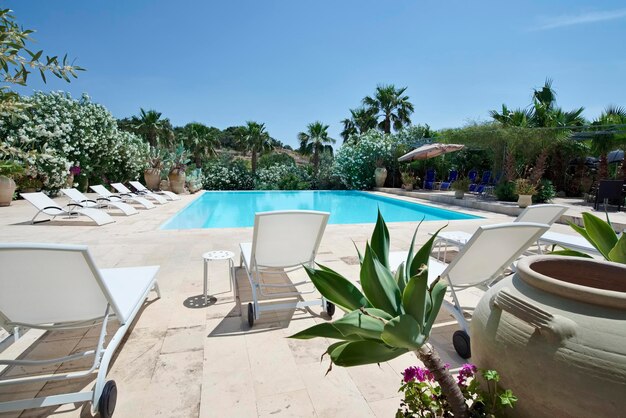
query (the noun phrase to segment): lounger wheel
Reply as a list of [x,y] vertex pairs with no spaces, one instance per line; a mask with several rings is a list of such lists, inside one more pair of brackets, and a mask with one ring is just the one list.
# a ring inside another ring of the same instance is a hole
[[250,327],[252,327],[254,323],[255,317],[254,307],[252,303],[248,303],[248,323]]
[[467,332],[461,330],[457,330],[453,335],[453,345],[456,351],[462,358],[466,359],[471,357],[470,337]]
[[325,309],[327,314],[332,318],[333,314],[334,315],[336,308],[336,306],[331,302],[327,301],[326,304]]
[[98,404],[98,409],[99,413],[102,418],[111,418],[114,412],[116,404],[117,396],[117,389],[115,381],[109,379],[105,384],[101,395]]

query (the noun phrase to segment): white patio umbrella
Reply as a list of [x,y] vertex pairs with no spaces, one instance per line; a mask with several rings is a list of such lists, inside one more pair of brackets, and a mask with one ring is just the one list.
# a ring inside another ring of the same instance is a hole
[[438,156],[448,153],[457,151],[465,147],[461,144],[452,144],[434,143],[426,144],[421,146],[398,158],[398,161],[424,160]]

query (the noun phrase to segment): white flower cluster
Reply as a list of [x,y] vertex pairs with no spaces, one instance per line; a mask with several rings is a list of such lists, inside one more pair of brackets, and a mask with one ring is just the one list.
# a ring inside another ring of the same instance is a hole
[[231,162],[218,160],[207,167],[204,179],[204,185],[207,190],[250,190],[254,188],[254,184],[252,176],[250,172],[243,161],[239,160],[229,161]]
[[[276,163],[268,167],[257,170],[255,182],[255,189],[260,190],[277,190],[289,188],[290,189],[295,189],[310,188],[310,176],[305,172],[303,170],[292,164],[284,164]],[[297,187],[300,185],[305,186],[308,182],[308,187]]]
[[356,144],[345,144],[336,152],[333,168],[333,173],[338,176],[343,184],[349,189],[371,189],[374,183],[374,172],[377,161],[385,162],[390,161],[393,157],[392,152],[395,146],[395,139],[393,135],[384,134],[379,131],[371,130],[361,136]]
[[61,92],[44,93],[38,92],[32,96],[20,98],[27,106],[13,115],[0,118],[0,134],[8,144],[29,151],[36,151],[35,161],[28,163],[36,167],[45,189],[53,191],[65,185],[69,167],[75,165],[81,167],[81,175],[111,177],[121,181],[135,178],[144,166],[148,147],[134,134],[118,131],[116,120],[107,109],[98,104],[92,103],[87,95],[83,95],[79,100],[73,99],[69,93]]

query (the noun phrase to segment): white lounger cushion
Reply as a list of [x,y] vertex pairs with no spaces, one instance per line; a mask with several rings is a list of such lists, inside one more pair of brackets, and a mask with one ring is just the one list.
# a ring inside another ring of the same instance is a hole
[[98,209],[90,208],[73,208],[69,211],[62,208],[54,201],[42,192],[35,193],[19,193],[22,197],[38,209],[39,211],[32,220],[33,221],[40,212],[53,217],[64,215],[69,215],[73,212],[86,216],[93,220],[98,225],[104,225],[115,221],[110,215],[105,212]]
[[164,191],[162,190],[154,192],[145,187],[143,184],[138,181],[131,181],[129,182],[138,192],[143,193],[152,193],[161,194],[167,197],[168,199],[173,201],[182,199],[178,196],[178,195],[170,191]]
[[61,189],[61,192],[67,196],[73,202],[81,205],[85,208],[90,208],[103,209],[106,207],[111,207],[119,209],[121,212],[127,216],[138,214],[138,211],[133,207],[123,202],[117,202],[108,200],[104,203],[95,202],[73,187],[72,189]]
[[159,269],[159,266],[144,266],[138,267],[103,269],[99,270],[102,279],[110,294],[117,304],[120,323],[125,323],[130,317],[134,309],[145,300],[147,295],[154,285],[154,279]]
[[152,209],[156,206],[151,202],[144,198],[136,196],[137,197],[126,196],[122,197],[116,195],[112,193],[102,185],[94,185],[89,187],[99,195],[112,201],[121,201],[126,202],[128,201],[137,203],[141,205],[146,209]]
[[579,235],[571,235],[549,231],[547,231],[538,240],[540,244],[555,244],[570,249],[587,253],[595,254],[599,254],[598,250],[589,243],[586,239]]
[[[111,186],[117,190],[120,193],[124,195],[129,195],[133,197],[140,197],[121,183],[111,183]],[[150,198],[160,204],[164,204],[167,203],[167,199],[162,196],[152,193],[147,193],[142,195],[143,196]]]

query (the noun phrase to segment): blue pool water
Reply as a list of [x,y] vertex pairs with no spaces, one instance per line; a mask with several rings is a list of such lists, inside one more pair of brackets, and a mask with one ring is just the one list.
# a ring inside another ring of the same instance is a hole
[[254,225],[254,213],[278,210],[316,210],[330,212],[329,224],[375,223],[378,207],[387,222],[417,221],[450,220],[474,219],[479,217],[457,212],[380,196],[358,191],[246,191],[244,192],[207,192],[180,211],[162,225],[160,229],[181,229],[249,227]]

